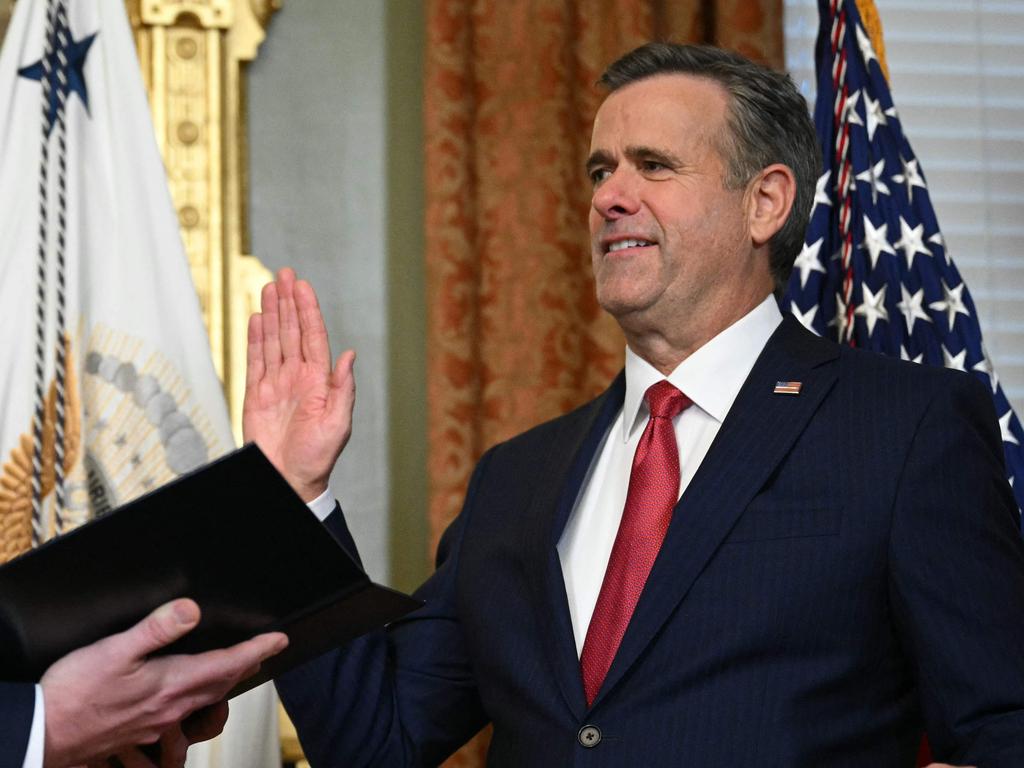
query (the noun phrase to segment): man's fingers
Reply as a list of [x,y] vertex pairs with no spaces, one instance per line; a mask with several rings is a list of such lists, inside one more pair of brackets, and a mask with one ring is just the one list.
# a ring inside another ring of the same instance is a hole
[[279,322],[279,301],[276,283],[269,283],[263,287],[261,295],[261,304],[263,351],[264,366],[266,371],[272,374],[281,366],[280,327]]
[[303,358],[325,372],[330,364],[330,353],[328,337],[322,314],[315,292],[307,281],[297,281],[294,287],[294,299],[298,315]]
[[107,763],[112,768],[161,768],[156,763],[151,760],[137,748],[129,747],[108,758]]
[[256,313],[249,317],[247,337],[246,384],[247,391],[255,386],[263,377],[265,370],[262,325],[262,314]]
[[282,633],[266,633],[230,647],[187,656],[170,656],[153,661],[168,665],[167,673],[179,679],[179,690],[205,694],[206,701],[200,702],[201,707],[223,698],[236,684],[256,673],[261,662],[283,650],[288,644],[287,636]]
[[185,761],[189,742],[179,726],[175,725],[163,734],[159,740],[160,750],[160,768],[181,768]]
[[259,635],[228,648],[210,652],[217,653],[231,654],[236,660],[236,666],[243,671],[250,667],[256,666],[285,649],[289,642],[287,635],[281,632],[272,632]]
[[199,623],[200,613],[198,605],[192,600],[183,598],[166,603],[155,610],[140,622],[124,632],[110,638],[124,655],[133,659],[142,659],[182,637]]
[[299,321],[294,294],[295,275],[291,269],[286,268],[279,271],[277,281],[278,305],[281,351],[283,360],[299,359],[301,354]]
[[228,701],[221,701],[197,711],[191,715],[182,722],[182,732],[190,744],[206,741],[213,738],[221,733],[226,723],[229,712]]

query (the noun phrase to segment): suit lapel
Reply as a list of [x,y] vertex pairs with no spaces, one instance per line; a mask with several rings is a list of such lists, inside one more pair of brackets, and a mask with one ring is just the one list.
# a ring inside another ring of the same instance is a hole
[[[679,502],[660,551],[617,654],[594,705],[616,685],[679,604],[751,500],[795,442],[835,380],[837,366],[827,364],[838,355],[838,347],[813,336],[788,314],[760,355],[700,467]],[[773,394],[774,384],[779,381],[802,381],[799,396]]]
[[598,447],[621,407],[625,389],[625,377],[621,372],[607,391],[595,401],[564,420],[561,430],[553,440],[526,515],[524,550],[526,554],[526,572],[537,611],[536,623],[556,680],[566,703],[577,718],[585,712],[586,705],[561,565],[556,547]]

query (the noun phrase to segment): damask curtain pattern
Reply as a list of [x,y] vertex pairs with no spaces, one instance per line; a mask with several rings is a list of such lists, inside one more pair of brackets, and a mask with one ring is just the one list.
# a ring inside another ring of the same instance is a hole
[[[575,407],[604,389],[621,367],[624,342],[614,322],[600,310],[593,295],[587,227],[590,185],[585,172],[591,122],[603,96],[594,84],[607,64],[630,49],[652,39],[717,43],[778,67],[782,62],[782,0],[430,0],[427,11],[425,97],[428,448],[431,548],[459,510],[472,467],[487,447]],[[452,766],[482,766],[484,743],[480,739],[449,761]]]

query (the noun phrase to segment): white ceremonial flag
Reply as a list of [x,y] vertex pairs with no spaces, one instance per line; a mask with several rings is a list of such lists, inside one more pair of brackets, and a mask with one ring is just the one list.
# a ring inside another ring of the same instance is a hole
[[[18,0],[0,57],[0,534],[1,561],[192,470],[234,447],[221,384],[217,379],[157,145],[123,0]],[[260,768],[280,765],[275,698],[271,687],[264,686],[232,701],[229,725],[219,740],[190,749],[190,768]]]

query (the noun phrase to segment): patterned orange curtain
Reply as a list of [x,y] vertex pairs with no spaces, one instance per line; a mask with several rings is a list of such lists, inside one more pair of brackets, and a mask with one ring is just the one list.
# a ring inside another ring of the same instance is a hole
[[[597,306],[591,277],[587,223],[590,185],[584,170],[592,120],[603,96],[593,85],[605,67],[623,53],[652,39],[717,43],[777,67],[782,64],[782,0],[431,0],[428,4],[425,89],[427,341],[429,515],[432,553],[440,534],[458,512],[472,467],[487,447],[568,410],[602,391],[621,367],[624,342],[614,322]],[[460,767],[483,766],[487,737],[477,739],[447,764]]]

